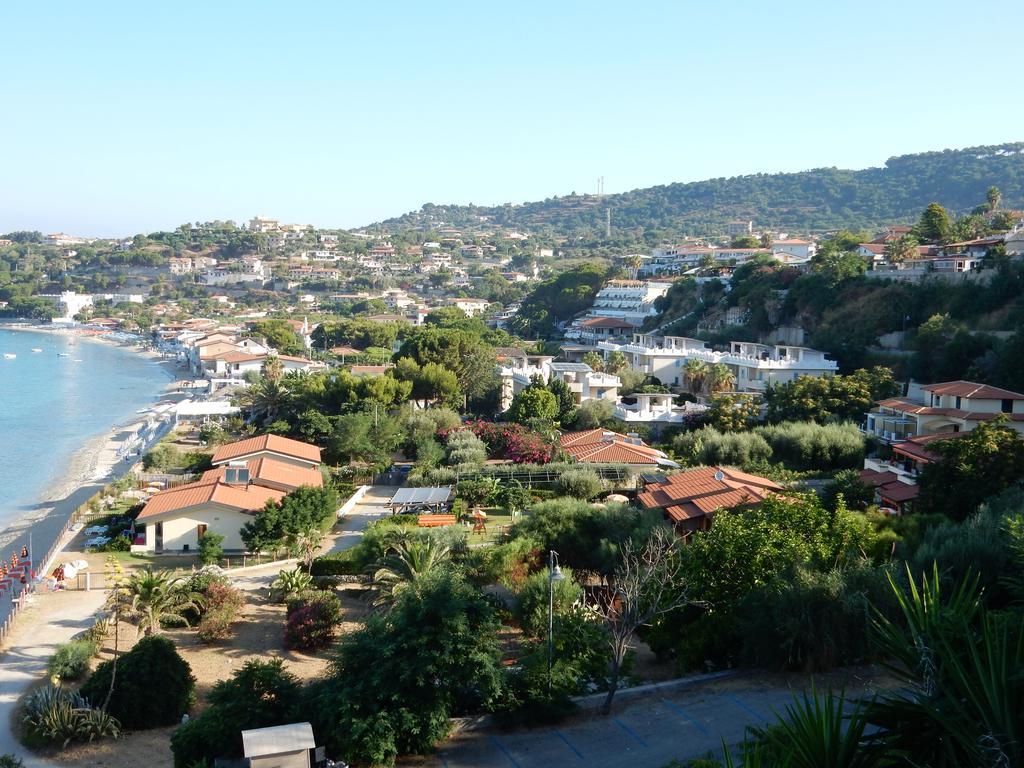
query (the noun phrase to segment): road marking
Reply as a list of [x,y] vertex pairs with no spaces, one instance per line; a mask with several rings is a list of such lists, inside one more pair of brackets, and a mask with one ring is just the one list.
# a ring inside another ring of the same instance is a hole
[[735,696],[730,694],[722,694],[722,696],[744,710],[749,714],[758,719],[764,721],[768,719],[763,715],[750,707]]
[[566,744],[579,759],[583,760],[584,758],[583,754],[574,746],[562,732],[555,729],[554,734]]
[[508,748],[496,737],[492,735],[489,738],[495,745],[506,757],[515,768],[523,768],[512,755]]
[[697,720],[690,716],[680,707],[673,702],[667,699],[663,699],[663,703],[675,712],[687,722],[691,724],[706,736],[711,736],[710,732]]
[[617,718],[613,718],[613,721],[626,733],[638,742],[641,746],[645,748],[648,746],[644,740],[639,736],[623,722]]

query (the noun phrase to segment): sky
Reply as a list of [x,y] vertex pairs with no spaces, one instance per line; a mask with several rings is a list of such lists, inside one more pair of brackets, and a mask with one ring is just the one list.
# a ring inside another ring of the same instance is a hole
[[861,2],[838,0],[615,2],[558,0],[503,2],[179,0],[165,3],[52,0],[0,6],[0,232],[21,229],[110,237],[173,228],[185,222],[270,216],[286,222],[352,228],[417,209],[426,202],[496,204],[595,191],[601,175],[608,193],[672,182],[829,166],[859,168],[882,165],[892,155],[1024,140],[1024,101],[1012,95],[1021,60],[1006,26],[1021,23],[1020,0]]

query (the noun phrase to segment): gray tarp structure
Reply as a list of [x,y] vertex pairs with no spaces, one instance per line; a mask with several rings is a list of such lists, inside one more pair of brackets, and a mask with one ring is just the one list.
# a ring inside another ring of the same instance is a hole
[[450,486],[437,487],[399,488],[387,505],[395,511],[399,512],[411,507],[422,507],[438,509],[446,505],[451,496],[452,490]]

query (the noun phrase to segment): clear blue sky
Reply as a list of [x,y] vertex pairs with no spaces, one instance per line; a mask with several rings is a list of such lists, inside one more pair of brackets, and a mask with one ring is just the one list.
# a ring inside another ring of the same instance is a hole
[[423,202],[499,203],[596,190],[597,176],[604,175],[607,192],[720,176],[831,166],[856,168],[882,164],[890,155],[1024,139],[1024,102],[1012,95],[1022,64],[1008,27],[1021,24],[1020,0],[847,2],[547,1],[488,2],[329,2],[51,0],[0,6],[0,148],[0,232],[17,228],[94,235],[135,233],[217,218],[243,220],[257,213],[320,226],[357,226],[418,208]]

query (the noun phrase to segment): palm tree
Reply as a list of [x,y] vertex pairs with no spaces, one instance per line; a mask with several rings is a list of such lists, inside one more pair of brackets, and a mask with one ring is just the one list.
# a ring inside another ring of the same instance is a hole
[[688,358],[684,365],[684,375],[687,388],[692,394],[697,394],[703,390],[705,380],[709,371],[709,367],[706,362],[697,358]]
[[264,379],[273,382],[279,382],[282,378],[284,374],[284,367],[282,362],[277,355],[271,355],[266,358],[261,367],[261,374]]
[[639,269],[643,264],[643,256],[640,254],[632,254],[624,258],[625,263],[629,268],[629,274],[632,279],[636,279]]
[[202,596],[185,588],[185,580],[181,577],[174,577],[169,570],[155,571],[150,565],[129,577],[124,586],[129,612],[134,618],[139,631],[147,635],[160,634],[162,622],[168,621],[190,625],[184,612],[201,610]]
[[708,370],[706,378],[706,382],[709,393],[714,393],[726,391],[733,389],[735,382],[735,376],[729,367],[723,363],[714,363]]
[[425,537],[396,543],[389,551],[373,568],[372,582],[378,594],[372,603],[377,607],[393,603],[401,592],[416,585],[421,579],[440,565],[450,560],[450,549],[433,538]]
[[994,212],[999,207],[1001,200],[1001,192],[997,187],[993,186],[987,190],[986,197],[990,212]]
[[275,420],[287,401],[290,393],[288,388],[281,382],[265,378],[261,378],[246,389],[241,391],[237,397],[237,403],[243,410],[247,411],[251,422],[259,421],[265,424],[269,424]]
[[904,236],[891,240],[884,246],[884,255],[889,262],[894,265],[898,265],[909,259],[916,257],[918,244],[917,239],[910,235],[904,235]]
[[585,354],[581,359],[582,362],[590,366],[593,371],[600,372],[604,371],[605,365],[605,361],[603,357],[596,352],[590,351]]

